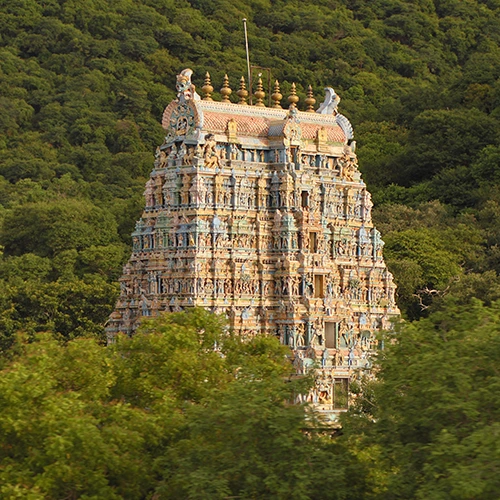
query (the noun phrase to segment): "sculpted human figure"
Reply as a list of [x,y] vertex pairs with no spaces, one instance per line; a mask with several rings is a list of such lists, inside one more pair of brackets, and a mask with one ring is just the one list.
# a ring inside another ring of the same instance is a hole
[[239,149],[237,145],[236,144],[232,144],[230,148],[230,159],[233,160],[237,160],[238,158]]
[[227,126],[227,132],[229,141],[232,142],[237,141],[237,123],[233,118],[228,121]]
[[373,257],[376,261],[377,260],[381,258],[382,250],[384,243],[378,230],[374,228],[372,230],[373,252]]
[[249,208],[253,208],[255,205],[255,201],[256,197],[255,188],[251,188],[250,192],[249,193],[249,201],[248,199]]
[[263,176],[259,177],[257,183],[259,196],[258,194],[258,202],[261,207],[265,205],[266,193],[266,189],[267,185],[266,180]]
[[321,359],[321,363],[323,369],[324,368],[327,366],[329,355],[328,349],[325,348],[323,351]]
[[225,190],[223,188],[224,178],[219,174],[215,176],[215,203],[220,204],[224,203]]
[[135,236],[133,238],[133,247],[134,251],[136,251],[140,250],[140,241],[139,237]]
[[178,147],[176,159],[179,160],[183,161],[187,153],[187,149],[185,144],[183,143]]
[[213,202],[213,194],[212,190],[211,190],[207,188],[206,193],[206,203],[207,205],[211,205]]
[[310,156],[306,155],[301,155],[301,164],[303,167],[307,167],[310,166]]
[[356,170],[355,160],[352,159],[348,151],[344,151],[341,157],[338,158],[337,162],[339,169],[339,173],[341,177],[348,181],[353,181]]
[[211,168],[219,166],[219,155],[216,148],[216,142],[215,138],[213,134],[208,134],[205,138],[205,144],[203,152],[204,158],[204,163],[207,168]]
[[296,340],[296,347],[303,347],[304,345],[304,335],[302,330],[296,327],[294,328]]
[[363,207],[363,218],[365,221],[371,219],[371,212],[373,205],[373,203],[371,199],[371,195],[366,189],[365,191]]
[[155,180],[154,191],[154,202],[155,206],[161,206],[163,201],[163,179],[161,176],[157,176]]
[[353,181],[354,179],[354,174],[356,170],[353,163],[351,162],[349,162],[344,168],[344,178],[349,181]]
[[189,195],[191,180],[190,176],[188,174],[184,174],[182,180],[181,200],[181,204],[186,205],[188,204],[189,200]]
[[146,203],[146,207],[150,207],[154,206],[154,196],[155,184],[152,178],[150,178],[146,183],[144,194]]
[[204,184],[202,179],[198,178],[192,184],[191,188],[189,190],[191,196],[190,197],[190,203],[195,205],[197,206],[203,202],[204,198],[203,187],[202,187]]

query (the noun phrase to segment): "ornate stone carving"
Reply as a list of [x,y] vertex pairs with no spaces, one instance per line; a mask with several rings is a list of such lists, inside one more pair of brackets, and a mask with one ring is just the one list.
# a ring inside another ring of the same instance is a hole
[[220,155],[216,147],[217,143],[216,142],[213,134],[208,134],[205,138],[205,144],[203,150],[204,165],[208,168],[213,168],[220,165],[219,164]]
[[180,74],[177,83],[178,98],[165,108],[163,123],[166,133],[165,143],[156,151],[155,166],[145,187],[145,210],[132,235],[132,255],[120,281],[120,298],[110,319],[107,333],[110,341],[118,331],[132,334],[142,318],[199,305],[228,315],[231,329],[246,337],[261,334],[275,335],[292,348],[298,373],[305,373],[316,363],[318,374],[317,388],[307,397],[327,413],[339,410],[338,388],[366,367],[375,341],[374,330],[389,326],[390,319],[399,313],[395,304],[395,286],[382,258],[383,240],[371,221],[372,200],[358,172],[356,156],[348,143],[353,134],[348,121],[338,126],[335,97],[326,114],[297,111],[295,97],[290,109],[243,106],[198,99],[188,71]]
[[227,134],[228,142],[231,143],[235,143],[238,141],[237,134],[237,124],[236,120],[233,118],[228,121],[227,128]]

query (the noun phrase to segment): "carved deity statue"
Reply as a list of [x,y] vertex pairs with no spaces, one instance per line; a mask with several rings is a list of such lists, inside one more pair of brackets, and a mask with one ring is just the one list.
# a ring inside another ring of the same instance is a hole
[[144,193],[146,203],[146,207],[150,207],[154,206],[154,200],[155,184],[152,178],[151,178],[147,181]]
[[205,138],[205,144],[203,152],[204,162],[205,167],[212,168],[220,166],[219,163],[219,154],[216,148],[217,144],[213,134],[208,134]]

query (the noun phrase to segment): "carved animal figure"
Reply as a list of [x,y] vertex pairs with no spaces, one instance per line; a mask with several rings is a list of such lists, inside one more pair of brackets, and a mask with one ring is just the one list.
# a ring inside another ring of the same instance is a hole
[[316,112],[320,114],[336,114],[338,105],[340,101],[340,97],[335,93],[334,89],[330,87],[325,87],[325,99]]

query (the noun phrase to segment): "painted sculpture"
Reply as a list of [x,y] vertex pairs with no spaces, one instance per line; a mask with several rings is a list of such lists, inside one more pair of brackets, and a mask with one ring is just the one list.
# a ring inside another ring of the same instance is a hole
[[292,349],[292,357],[298,373],[316,370],[316,386],[307,398],[328,415],[346,407],[349,380],[370,369],[370,355],[376,343],[374,331],[389,327],[391,319],[400,314],[395,303],[395,285],[382,257],[383,240],[371,220],[372,201],[357,167],[351,123],[337,109],[340,97],[329,87],[325,101],[315,113],[311,88],[308,92],[307,112],[297,111],[298,98],[293,85],[288,109],[281,109],[282,94],[276,81],[272,107],[265,107],[261,81],[257,86],[255,106],[247,105],[248,94],[242,77],[237,105],[229,101],[230,87],[225,76],[221,102],[212,101],[213,88],[207,73],[201,99],[191,82],[192,71],[187,69],[177,77],[178,97],[165,108],[162,123],[166,132],[164,143],[157,149],[155,164],[145,188],[145,209],[132,235],[133,252],[120,280],[122,292],[106,329],[110,343],[118,332],[132,335],[142,318],[199,305],[227,316],[232,329],[244,337],[260,334],[275,335]]

